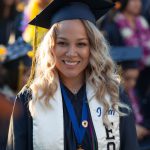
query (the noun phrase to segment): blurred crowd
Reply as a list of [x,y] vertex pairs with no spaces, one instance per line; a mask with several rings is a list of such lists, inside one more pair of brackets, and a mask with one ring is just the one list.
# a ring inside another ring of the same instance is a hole
[[[97,26],[103,33],[110,45],[110,53],[118,68],[121,78],[122,86],[128,95],[133,109],[136,126],[138,140],[141,148],[141,150],[150,150],[150,0],[112,0],[115,4],[115,6],[108,14],[98,21]],[[17,93],[26,83],[29,77],[33,53],[32,50],[32,45],[34,38],[34,27],[28,25],[29,21],[33,19],[36,15],[46,7],[51,0],[0,0],[0,11],[1,9],[0,18],[0,150],[4,149],[7,141],[7,136],[10,116],[13,108],[13,104]],[[37,43],[39,44],[47,30],[42,28],[37,28]],[[18,108],[18,114],[19,112],[19,106]]]

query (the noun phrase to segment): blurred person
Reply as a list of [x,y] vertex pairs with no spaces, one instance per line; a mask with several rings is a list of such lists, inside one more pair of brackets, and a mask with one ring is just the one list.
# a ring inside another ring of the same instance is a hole
[[[118,65],[121,66],[122,70],[121,74],[122,76],[122,83],[125,90],[128,95],[133,109],[135,121],[136,123],[136,129],[138,140],[140,144],[141,149],[148,150],[150,149],[150,109],[148,112],[146,108],[146,107],[149,108],[150,107],[150,103],[145,100],[141,99],[138,92],[136,88],[137,81],[140,73],[140,69],[138,61],[141,57],[141,49],[129,47],[118,47],[117,46],[118,50],[113,56],[114,57]],[[149,113],[149,120],[147,117]],[[116,57],[119,57],[119,59],[117,58],[116,60]],[[145,104],[149,106],[144,106]]]
[[8,77],[8,70],[4,67],[3,63],[4,63],[7,56],[7,54],[8,52],[6,47],[0,47],[0,93],[4,94],[5,96],[6,94],[8,98],[14,98],[15,94],[13,90],[12,90],[8,84],[7,75]]
[[[7,88],[7,93],[4,94],[3,91],[2,92],[0,88],[0,150],[6,150],[7,139],[8,137],[9,122],[11,114],[12,114],[14,102],[14,98],[13,97],[9,97],[10,90],[9,88],[9,92]],[[17,117],[19,114],[19,105],[16,106],[16,111],[14,116]]]
[[150,29],[148,23],[145,18],[141,16],[142,3],[141,0],[120,0],[121,4],[119,11],[114,17],[112,22],[109,24],[106,23],[103,27],[105,28],[102,28],[106,31],[107,35],[106,35],[108,39],[112,45],[121,46],[125,46],[142,47],[143,51],[143,54],[141,60],[141,67],[150,66]]
[[[7,51],[5,59],[2,59],[4,60],[0,62],[0,150],[5,150],[6,148],[7,139],[9,124],[10,117],[12,112],[15,98],[16,92],[22,88],[26,82],[29,75],[31,63],[31,58],[28,57],[27,54],[28,51],[31,50],[31,46],[27,45],[24,43],[23,43],[22,39],[18,39],[17,42],[16,42],[8,47],[7,46]],[[19,110],[20,106],[17,105],[17,108],[15,114],[15,118],[19,114]]]
[[[143,109],[142,113],[144,117],[144,122],[143,122],[145,127],[150,130],[150,108],[149,110],[150,106],[150,77],[149,79],[150,75],[150,68],[147,68],[145,69],[141,72],[137,81],[136,88],[136,90],[138,94],[138,96],[141,102],[142,102],[141,105],[142,111]],[[150,137],[148,140],[147,138],[147,143],[149,143],[150,141]],[[141,144],[145,145],[144,144],[144,143],[141,142]]]
[[[124,81],[124,85],[125,89],[128,94],[131,101],[131,103],[133,108],[134,116],[135,114],[136,126],[137,135],[140,145],[141,145],[145,147],[146,146],[150,148],[150,128],[146,125],[149,124],[150,124],[150,117],[149,120],[146,120],[144,116],[145,108],[142,103],[143,103],[147,102],[141,99],[140,99],[139,95],[135,88],[136,87],[136,83],[139,75],[139,67],[135,61],[124,61],[126,62],[122,62],[121,65],[123,70],[122,75]],[[150,111],[146,113],[150,114]],[[150,104],[150,103],[146,103],[149,104]],[[148,141],[149,139],[149,143]]]
[[15,94],[12,90],[7,84],[7,71],[0,63],[0,150],[5,150],[6,148],[7,139],[9,123],[10,118],[13,106],[13,99],[15,98]]
[[12,98],[12,100],[15,96],[15,92],[11,89],[7,83],[7,77],[8,73],[6,68],[1,64],[0,65],[0,93],[5,94],[3,95],[7,95],[8,98]]
[[[34,28],[33,27],[28,25],[29,22],[38,14],[46,7],[51,0],[30,0],[25,8],[24,12],[24,16],[21,25],[22,23],[21,28],[21,29],[23,33],[23,37],[25,41],[31,44],[33,41]],[[38,44],[39,42],[43,37],[46,34],[47,30],[43,28],[38,27]]]
[[138,150],[138,147],[132,113],[129,113],[130,109],[128,105],[128,101],[127,97],[123,91],[119,90],[119,85],[118,76],[115,70],[115,66],[108,52],[108,45],[103,36],[96,26],[96,20],[103,16],[109,9],[113,7],[113,3],[104,0],[88,1],[82,0],[78,1],[74,0],[69,1],[54,0],[40,14],[29,23],[36,26],[40,26],[49,30],[40,45],[39,49],[35,50],[30,79],[28,83],[19,93],[16,98],[16,102],[21,104],[23,112],[17,120],[12,115],[7,150],[49,150],[53,149],[64,150],[93,150],[110,149],[133,150]]
[[[141,0],[120,0],[121,4],[119,9],[113,19],[108,24],[108,22],[103,25],[103,29],[105,30],[106,36],[110,43],[115,46],[124,46],[141,47],[142,49],[142,56],[140,60],[139,59],[140,65],[140,74],[137,81],[136,88],[137,88],[140,99],[144,100],[145,98],[148,103],[150,96],[150,77],[149,79],[150,73],[150,28],[147,21],[146,20],[141,14],[142,4]],[[147,118],[150,118],[150,117],[147,113]],[[147,108],[146,105],[143,107]]]
[[7,69],[8,73],[7,81],[9,86],[17,93],[24,85],[23,85],[25,81],[24,76],[28,75],[30,73],[26,73],[30,71],[31,63],[32,59],[28,56],[28,52],[32,50],[32,46],[24,41],[22,37],[21,37],[17,39],[15,43],[8,46],[7,49],[7,54],[6,58],[3,63],[3,66]]
[[7,139],[9,126],[9,122],[13,106],[13,101],[10,100],[7,95],[4,95],[0,90],[0,150],[5,150],[6,148]]
[[22,26],[22,30],[24,31],[28,25],[29,21],[30,21],[38,14],[47,6],[50,1],[51,0],[30,0],[27,5],[24,11],[24,18]]
[[20,35],[21,37],[21,30],[19,30],[19,27],[21,22],[22,16],[21,12],[18,12],[16,8],[17,4],[16,0],[1,0],[0,3],[0,11],[1,9],[0,18],[0,44],[7,46],[9,44],[14,42],[16,38],[17,39]]

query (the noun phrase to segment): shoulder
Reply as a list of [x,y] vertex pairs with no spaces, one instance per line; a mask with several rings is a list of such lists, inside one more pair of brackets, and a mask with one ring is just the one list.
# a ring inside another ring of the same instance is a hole
[[21,91],[17,94],[16,99],[17,101],[17,99],[20,100],[25,103],[32,99],[32,92],[31,88],[29,88],[25,86],[26,87],[23,87]]
[[[28,108],[28,101],[30,100],[31,96],[31,89],[25,87],[17,94],[14,106],[12,115],[10,121],[9,131],[8,135],[7,148],[5,149],[10,150],[18,150],[22,149],[23,150],[27,150],[28,142],[30,143],[32,140],[31,141],[32,133],[32,119],[30,116],[30,114]],[[28,140],[29,139],[31,140]]]
[[17,95],[14,103],[13,114],[17,114],[18,111],[19,113],[19,117],[22,113],[23,114],[28,112],[28,106],[29,102],[32,98],[32,90],[30,88],[24,87],[22,89]]

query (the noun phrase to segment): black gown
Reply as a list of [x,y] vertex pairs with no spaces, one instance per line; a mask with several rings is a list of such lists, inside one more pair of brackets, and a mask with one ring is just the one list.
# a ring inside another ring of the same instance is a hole
[[[29,111],[28,106],[28,102],[31,98],[31,90],[26,89],[23,93],[22,93],[18,95],[16,99],[16,103],[20,105],[22,112],[19,118],[11,117],[10,126],[9,136],[8,139],[7,150],[33,150],[33,141],[32,137],[33,129],[32,118]],[[139,150],[138,144],[137,141],[135,127],[133,117],[133,115],[131,114],[125,117],[120,117],[120,150]],[[76,142],[75,135],[74,135],[70,120],[69,119],[67,111],[64,104],[63,103],[64,119],[64,123],[67,128],[64,128],[64,150],[76,150]],[[95,143],[95,150],[98,150],[97,144],[97,140],[95,134],[94,127],[93,129],[93,124],[91,124],[93,131],[93,137],[91,138],[90,132],[87,128],[86,135],[83,141],[83,145],[85,149],[86,150],[91,150],[92,142],[87,142],[92,139],[94,143]],[[76,96],[69,91],[68,92],[69,97],[71,96],[75,98],[77,95],[79,101],[77,105],[76,103],[75,111],[78,117],[77,117],[80,121],[80,116],[77,114],[82,110],[78,108],[80,102],[80,97],[83,93],[82,90],[85,90],[84,85],[80,90]],[[128,104],[128,99],[125,93],[121,90],[120,93],[120,97],[121,101]],[[89,111],[90,121],[91,119],[90,113]],[[14,110],[15,112],[15,108],[14,106]],[[121,110],[124,111],[126,110]]]

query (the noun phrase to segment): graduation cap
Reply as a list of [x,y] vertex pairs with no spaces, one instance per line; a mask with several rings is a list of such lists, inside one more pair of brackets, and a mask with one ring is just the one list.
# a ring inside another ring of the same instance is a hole
[[49,29],[53,24],[64,20],[80,19],[87,20],[95,24],[96,24],[96,20],[97,20],[110,10],[114,5],[115,4],[106,0],[54,0],[38,15],[32,20],[29,24],[45,28]]
[[112,46],[110,50],[110,54],[112,58],[117,64],[122,66],[123,70],[124,69],[139,68],[139,60],[141,59],[142,55],[142,49],[139,47],[118,47]]
[[2,63],[3,65],[11,67],[16,67],[18,66],[20,61],[22,61],[25,66],[31,66],[31,58],[28,58],[30,57],[26,54],[32,49],[32,46],[24,41],[21,36],[20,38],[18,38],[16,42],[14,44],[8,45],[7,50],[6,58],[5,59]]

